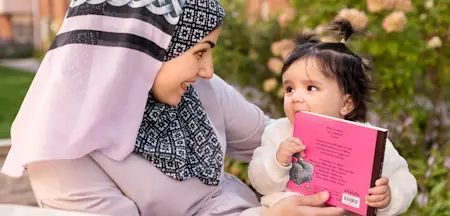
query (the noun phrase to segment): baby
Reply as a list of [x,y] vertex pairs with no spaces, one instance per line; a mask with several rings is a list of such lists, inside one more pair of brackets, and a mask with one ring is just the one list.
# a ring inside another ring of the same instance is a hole
[[[291,162],[294,155],[300,158],[304,156],[305,146],[300,139],[292,137],[293,129],[293,123],[296,112],[307,111],[362,123],[366,122],[367,104],[371,87],[371,82],[366,72],[368,69],[359,56],[350,51],[345,42],[353,33],[353,29],[349,21],[341,20],[334,23],[334,27],[343,37],[343,41],[336,43],[322,42],[308,38],[300,42],[299,46],[292,52],[285,62],[282,71],[282,81],[285,92],[284,101],[284,110],[287,118],[278,119],[266,128],[262,138],[262,145],[256,149],[249,167],[249,178],[253,187],[263,196],[258,212],[265,206],[271,206],[287,196],[301,195],[288,190],[287,185],[290,178],[290,171],[293,166]],[[409,170],[405,159],[401,157],[390,141],[387,139],[382,175],[376,182],[374,187],[369,190],[369,195],[365,200],[368,206],[377,208],[377,215],[398,215],[406,211],[411,204],[417,192],[416,180]],[[296,169],[305,172],[311,172],[306,163],[300,167],[296,163]]]

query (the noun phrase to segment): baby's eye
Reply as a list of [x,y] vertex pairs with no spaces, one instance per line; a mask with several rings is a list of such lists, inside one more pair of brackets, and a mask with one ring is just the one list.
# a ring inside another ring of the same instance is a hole
[[293,91],[293,88],[291,87],[286,87],[285,89],[285,93],[289,93]]
[[314,86],[310,85],[308,87],[307,85],[307,90],[310,91],[318,91],[318,88]]

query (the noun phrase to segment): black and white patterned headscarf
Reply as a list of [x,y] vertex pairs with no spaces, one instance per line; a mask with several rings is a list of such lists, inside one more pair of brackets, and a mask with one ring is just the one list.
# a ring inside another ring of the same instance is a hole
[[[194,88],[190,86],[178,105],[170,106],[157,101],[150,92],[148,99],[143,120],[140,127],[135,146],[134,152],[141,154],[165,174],[180,181],[196,177],[205,184],[213,186],[219,185],[223,161],[223,154],[221,146]],[[220,24],[225,12],[216,0],[186,0],[180,19],[175,28],[174,34],[164,59],[166,61],[176,57],[186,51],[201,40]]]

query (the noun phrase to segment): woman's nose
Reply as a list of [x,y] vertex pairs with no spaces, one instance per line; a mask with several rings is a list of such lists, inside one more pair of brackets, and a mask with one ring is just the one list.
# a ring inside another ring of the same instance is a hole
[[213,76],[214,72],[212,68],[204,68],[200,69],[200,70],[198,74],[199,77],[206,79],[211,79]]
[[210,79],[213,77],[214,71],[213,63],[211,55],[210,55],[204,59],[203,60],[203,64],[200,69],[198,73],[198,76],[203,78],[206,79]]

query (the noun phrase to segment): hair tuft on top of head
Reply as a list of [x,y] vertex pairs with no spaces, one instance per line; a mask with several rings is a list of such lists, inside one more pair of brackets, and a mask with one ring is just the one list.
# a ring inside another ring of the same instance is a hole
[[318,43],[321,41],[314,38],[317,36],[313,34],[305,34],[299,33],[301,34],[297,34],[294,38],[295,43],[298,45],[303,45],[309,43]]
[[362,31],[359,31],[355,29],[349,21],[345,19],[339,19],[332,22],[331,22],[329,30],[336,32],[341,36],[344,41],[347,41],[351,36],[356,34],[360,35],[364,35],[366,34]]
[[332,22],[330,26],[330,30],[335,31],[346,41],[355,33],[355,31],[351,24],[348,20],[344,19],[340,19]]

